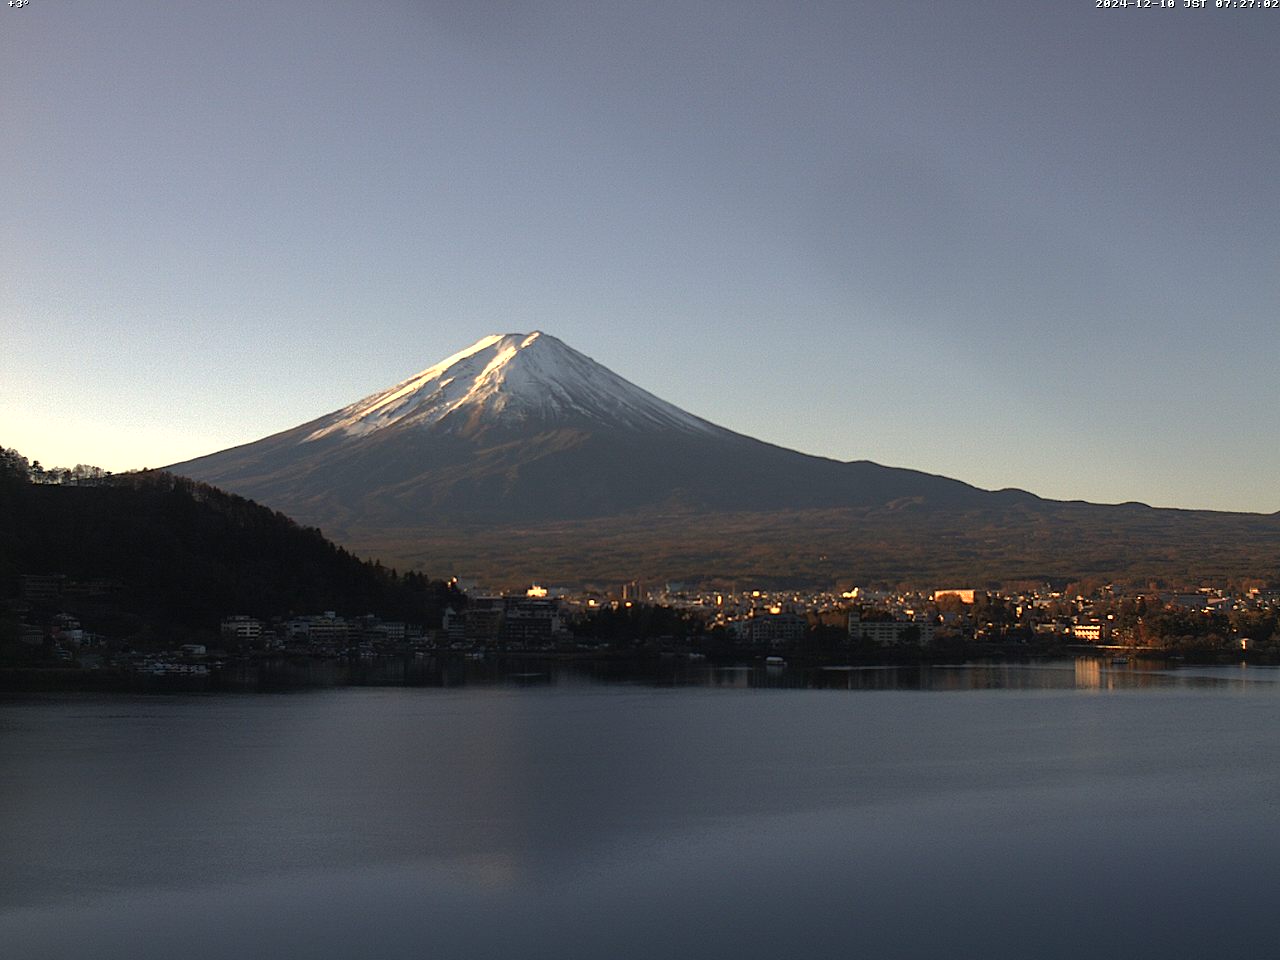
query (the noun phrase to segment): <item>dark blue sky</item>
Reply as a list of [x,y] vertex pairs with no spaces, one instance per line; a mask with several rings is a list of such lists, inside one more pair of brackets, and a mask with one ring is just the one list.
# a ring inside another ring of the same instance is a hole
[[1092,0],[939,4],[811,3],[165,3],[34,0],[0,13],[0,225],[5,265],[0,274],[0,442],[51,463],[95,462],[116,469],[178,461],[301,423],[403,378],[489,333],[544,329],[670,401],[741,432],[838,459],[866,458],[1055,497],[1276,511],[1280,214],[1279,9],[1097,9]]

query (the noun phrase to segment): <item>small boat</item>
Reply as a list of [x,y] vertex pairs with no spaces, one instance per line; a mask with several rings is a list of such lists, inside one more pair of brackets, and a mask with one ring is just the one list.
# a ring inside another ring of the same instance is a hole
[[785,659],[779,656],[769,656],[765,658],[765,665],[768,667],[782,667],[786,665]]

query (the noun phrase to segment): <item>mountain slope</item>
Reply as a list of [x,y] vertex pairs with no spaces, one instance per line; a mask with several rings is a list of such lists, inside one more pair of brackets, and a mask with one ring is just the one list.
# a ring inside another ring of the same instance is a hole
[[1103,505],[1051,501],[1014,506],[932,509],[912,503],[882,507],[690,514],[650,514],[564,521],[401,528],[362,527],[343,540],[356,552],[420,570],[448,570],[494,585],[540,582],[615,585],[635,578],[658,584],[668,580],[779,588],[886,583],[932,588],[960,585],[1063,582],[1097,578],[1147,586],[1152,581],[1191,586],[1248,577],[1280,581],[1280,523],[1277,518],[1246,514],[1157,509],[1138,504]]
[[569,581],[647,577],[771,577],[819,583],[840,577],[1006,579],[1122,575],[1163,576],[1272,575],[1280,565],[1280,517],[1053,502],[1017,490],[985,491],[953,479],[862,461],[842,463],[765,443],[701,420],[632,384],[553,337],[537,332],[491,336],[394,386],[285,432],[168,468],[263,502],[371,556],[438,572],[482,573],[492,582],[548,577]]

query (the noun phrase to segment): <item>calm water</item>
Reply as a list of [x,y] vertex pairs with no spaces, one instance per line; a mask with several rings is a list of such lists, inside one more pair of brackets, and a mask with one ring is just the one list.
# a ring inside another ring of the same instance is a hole
[[279,695],[13,698],[0,700],[0,953],[9,958],[384,958],[1259,957],[1280,938],[1280,672],[1249,667],[1145,671],[1091,664],[831,673],[818,689],[789,689],[777,674],[704,670],[704,686],[596,685],[564,674],[541,686],[345,689]]

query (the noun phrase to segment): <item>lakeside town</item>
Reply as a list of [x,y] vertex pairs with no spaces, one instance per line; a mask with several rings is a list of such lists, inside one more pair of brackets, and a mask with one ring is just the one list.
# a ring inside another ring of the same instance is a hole
[[174,637],[112,636],[97,630],[90,619],[71,612],[110,595],[117,585],[109,580],[75,581],[62,574],[22,574],[16,596],[2,604],[17,632],[3,646],[3,664],[10,682],[32,670],[45,677],[204,682],[242,674],[255,665],[283,661],[371,661],[451,657],[472,660],[502,657],[629,660],[651,658],[746,662],[851,663],[951,662],[972,658],[1078,655],[1214,660],[1250,658],[1262,663],[1280,658],[1280,591],[1259,581],[1192,589],[1124,589],[1109,583],[1009,591],[956,587],[916,590],[855,587],[840,591],[699,589],[695,584],[631,582],[607,591],[531,586],[522,591],[492,592],[475,583],[452,581],[454,600],[435,622],[413,623],[365,612],[327,610],[270,618],[233,610],[205,629]]
[[[440,663],[538,659],[612,664],[636,676],[654,661],[823,666],[928,663],[1063,656],[1280,663],[1280,582],[1250,573],[1165,574],[1000,581],[975,566],[968,582],[931,582],[919,571],[897,583],[828,579],[824,587],[779,588],[782,577],[601,580],[591,584],[537,585],[511,578],[440,580],[367,561],[280,513],[210,486],[159,471],[113,478],[93,466],[50,470],[0,447],[0,503],[13,528],[0,567],[0,687],[108,686],[147,681],[253,687],[266,683],[432,682]],[[1246,570],[1274,570],[1262,559]]]

